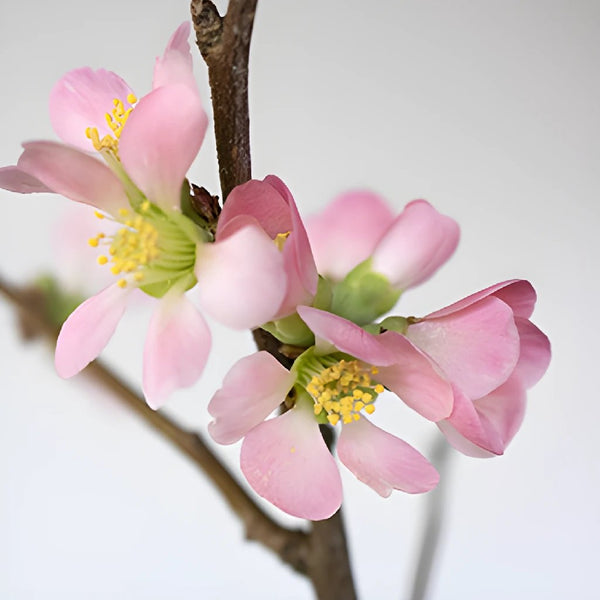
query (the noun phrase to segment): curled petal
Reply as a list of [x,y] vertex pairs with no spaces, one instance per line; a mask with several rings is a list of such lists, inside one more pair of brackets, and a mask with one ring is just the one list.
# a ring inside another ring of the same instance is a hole
[[257,493],[282,510],[294,516],[312,520],[326,519],[339,509],[342,499],[342,488],[340,475],[335,461],[324,442],[317,423],[311,411],[297,406],[280,416],[262,423],[250,431],[244,439],[241,451],[241,468],[250,485]]
[[490,296],[464,309],[440,318],[427,318],[408,327],[407,336],[411,341],[435,360],[449,380],[455,384],[470,398],[482,397],[506,381],[514,369],[519,356],[519,337],[511,308],[496,297]]
[[332,344],[339,350],[353,356],[358,359],[373,365],[381,366],[394,364],[397,360],[394,352],[381,342],[378,336],[372,335],[357,325],[343,318],[328,312],[307,306],[299,306],[297,309],[300,316],[313,332],[316,337]]
[[253,217],[272,240],[278,235],[290,232],[293,226],[288,204],[279,192],[271,185],[262,181],[252,180],[234,188],[228,196],[218,220],[216,239],[219,240],[225,238],[225,229],[231,222],[240,217]]
[[0,188],[19,193],[53,193],[53,191],[35,177],[29,174],[16,166],[9,166],[0,169]]
[[459,311],[491,295],[500,299],[510,307],[516,317],[529,318],[533,312],[536,300],[536,292],[530,283],[525,280],[508,280],[489,287],[464,298],[444,308],[427,315],[426,319],[442,317]]
[[429,203],[423,200],[417,200],[408,204],[377,245],[373,255],[373,269],[386,276],[395,287],[403,290],[427,280],[452,254],[459,242],[459,228],[454,220],[437,212]]
[[520,339],[520,353],[519,360],[515,369],[515,375],[519,377],[524,386],[528,388],[536,384],[546,371],[549,365],[551,354],[550,343],[546,335],[528,320],[520,318],[515,319]]
[[375,426],[362,416],[358,421],[343,426],[337,445],[337,453],[340,460],[359,480],[368,485],[381,496],[388,497],[394,488],[409,493],[422,493],[433,489],[439,481],[439,475],[431,463],[409,444]]
[[199,247],[195,271],[199,284],[199,299],[202,306],[211,316],[230,327],[239,329],[254,328],[271,320],[277,312],[285,292],[285,273],[281,254],[271,239],[257,226],[246,226],[222,241],[203,245]]
[[129,207],[128,199],[118,178],[107,166],[94,158],[78,150],[59,143],[47,141],[37,141],[23,144],[24,150],[18,162],[18,168],[41,182],[55,192],[72,200],[93,206],[110,214],[116,214],[119,209]]
[[263,350],[243,358],[235,363],[225,377],[222,388],[217,391],[209,403],[208,411],[215,418],[209,425],[209,433],[216,442],[223,444],[230,444],[239,440],[250,430],[264,421],[283,401],[294,383],[295,376],[286,369],[271,355]]
[[211,340],[210,331],[203,317],[191,302],[182,294],[174,289],[161,300],[151,320],[144,348],[143,377],[143,388],[146,399],[151,408],[156,409],[160,407],[174,390],[189,386],[196,382],[202,373],[209,355]]
[[95,71],[88,67],[85,67],[68,72],[56,83],[50,94],[49,106],[51,123],[58,136],[65,142],[88,152],[94,151],[94,147],[90,139],[85,136],[88,127],[96,127],[101,140],[106,134],[114,136],[105,117],[113,111],[115,98],[121,100],[126,111],[132,106],[126,99],[133,92],[122,78],[114,73],[103,69]]
[[[452,428],[461,436],[473,444],[496,455],[503,454],[505,445],[493,422],[488,419],[487,415],[476,410],[476,404],[463,394],[458,388],[454,387],[454,408],[446,423],[452,427],[446,428],[442,420],[438,425],[451,444],[463,452],[463,447],[458,437],[453,435]],[[468,446],[464,446],[464,450],[468,450]]]
[[310,242],[317,266],[318,272],[335,280],[341,280],[356,266],[371,256],[378,242],[395,218],[386,203],[377,195],[368,191],[354,191],[342,195],[333,200],[324,211],[305,220]]
[[193,65],[188,41],[190,30],[190,23],[186,21],[179,26],[171,37],[167,45],[162,57],[156,59],[154,70],[153,83],[153,89],[166,85],[175,84],[183,84],[196,91],[196,84],[193,74]]
[[453,406],[453,394],[451,386],[436,370],[430,359],[414,346],[402,335],[389,331],[379,336],[380,342],[394,355],[395,361],[393,365],[380,368],[376,379],[397,395],[411,408],[429,420],[438,421],[447,417],[451,414]]
[[131,114],[123,130],[119,143],[119,152],[124,168],[132,179],[151,201],[166,210],[178,209],[180,204],[180,196],[182,185],[188,170],[199,150],[207,127],[207,118],[198,95],[187,86],[182,84],[161,86],[141,99]]
[[57,340],[55,356],[55,366],[59,375],[64,378],[68,378],[78,373],[99,355],[112,336],[125,309],[130,288],[121,288],[117,284],[113,284],[80,305],[68,318],[63,325]]

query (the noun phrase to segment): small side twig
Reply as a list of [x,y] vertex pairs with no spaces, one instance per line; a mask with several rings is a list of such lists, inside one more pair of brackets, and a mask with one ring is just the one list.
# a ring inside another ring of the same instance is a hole
[[[141,397],[114,372],[100,360],[95,360],[83,372],[133,411],[162,435],[198,466],[220,492],[229,506],[243,523],[247,539],[259,542],[272,551],[299,573],[307,573],[307,558],[306,554],[307,534],[300,530],[292,530],[281,526],[267,516],[235,479],[226,467],[206,444],[200,434],[187,430],[161,411],[153,411]],[[29,338],[43,336],[52,343],[56,342],[58,331],[56,325],[49,320],[43,302],[29,290],[21,290],[0,279],[0,293],[18,309],[21,320]]]

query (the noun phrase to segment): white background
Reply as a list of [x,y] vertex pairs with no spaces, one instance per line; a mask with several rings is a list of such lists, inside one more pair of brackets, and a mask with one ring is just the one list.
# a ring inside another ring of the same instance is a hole
[[[482,461],[454,455],[448,477],[447,522],[430,596],[434,599],[502,599],[595,598],[600,527],[599,410],[597,377],[599,214],[598,210],[600,7],[595,0],[311,2],[260,0],[252,45],[250,90],[254,176],[276,173],[289,184],[304,215],[323,207],[335,194],[352,187],[370,187],[385,196],[399,212],[408,200],[423,197],[460,222],[463,237],[454,258],[430,281],[403,297],[398,312],[421,315],[495,282],[516,276],[530,279],[540,294],[534,320],[553,340],[553,362],[544,380],[530,393],[525,424],[504,457]],[[13,599],[250,598],[310,599],[310,585],[255,544],[244,542],[242,528],[196,468],[115,401],[90,387],[83,375],[65,383],[54,374],[50,350],[41,343],[23,347],[16,332],[12,308],[0,303],[1,390],[0,405],[0,597]],[[15,164],[22,139],[54,139],[46,108],[51,85],[67,70],[85,65],[115,70],[141,95],[149,91],[153,62],[177,25],[188,17],[188,2],[176,0],[1,2],[0,7],[0,165]],[[356,580],[362,598],[406,598],[426,500],[397,493],[385,501],[345,472],[345,507]],[[44,269],[59,269],[52,246],[57,224],[70,202],[52,196],[23,196],[2,192],[1,273],[23,283]],[[208,421],[205,405],[234,359],[252,351],[251,336],[214,327],[215,345],[205,376],[193,389],[177,393],[167,408],[190,426],[203,431]],[[105,358],[137,386],[148,305],[132,310],[105,353]],[[379,403],[378,422],[429,454],[436,427],[419,422],[391,397]],[[214,139],[210,131],[189,178],[217,193]],[[206,71],[196,55],[196,74],[208,107]],[[237,469],[238,446],[218,450]],[[283,523],[294,521],[273,510]]]

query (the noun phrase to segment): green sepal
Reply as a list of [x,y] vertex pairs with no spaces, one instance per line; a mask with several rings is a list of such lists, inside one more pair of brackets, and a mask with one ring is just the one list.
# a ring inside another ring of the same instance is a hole
[[394,289],[386,277],[371,270],[371,259],[368,259],[355,267],[334,289],[330,311],[359,325],[371,323],[378,317],[387,312],[395,305],[401,295],[401,291]]
[[313,301],[312,306],[319,309],[328,311],[330,309],[333,293],[333,283],[329,280],[319,275],[317,291]]
[[383,320],[379,325],[380,331],[385,330],[389,330],[397,332],[403,334],[405,334],[408,328],[408,321],[405,317],[397,316],[390,316]]
[[197,280],[193,272],[187,272],[182,276],[175,279],[163,279],[154,283],[138,286],[142,291],[151,296],[158,299],[162,298],[170,289],[176,285],[181,289],[182,293],[190,289],[196,285]]
[[314,342],[314,335],[297,313],[293,314],[278,320],[267,323],[260,327],[270,333],[276,338],[283,343],[295,346],[306,347],[311,346]]

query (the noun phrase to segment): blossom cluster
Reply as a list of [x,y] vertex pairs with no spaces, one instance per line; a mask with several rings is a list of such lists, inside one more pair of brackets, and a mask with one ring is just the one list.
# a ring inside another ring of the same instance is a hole
[[[65,74],[49,95],[51,122],[62,142],[28,141],[16,165],[0,169],[0,187],[19,193],[51,192],[91,206],[99,230],[88,243],[99,250],[96,262],[114,275],[114,282],[80,305],[62,325],[54,357],[59,376],[72,377],[98,356],[111,337],[135,289],[157,300],[144,347],[143,388],[148,404],[158,409],[175,389],[192,385],[203,372],[212,342],[204,314],[234,329],[262,328],[280,342],[283,356],[259,351],[236,362],[207,406],[213,419],[208,430],[215,441],[227,445],[241,440],[241,469],[254,491],[289,514],[314,520],[330,517],[342,502],[342,484],[336,461],[322,438],[321,424],[339,429],[336,457],[360,480],[385,497],[395,489],[411,493],[427,492],[438,484],[438,472],[418,450],[374,424],[371,418],[386,389],[426,420],[434,422],[454,447],[471,456],[501,455],[522,424],[527,390],[543,376],[551,357],[548,339],[530,320],[537,297],[532,285],[523,279],[498,283],[426,316],[390,316],[403,292],[428,280],[452,255],[459,241],[459,225],[423,200],[412,201],[396,216],[381,197],[363,190],[340,195],[321,213],[304,222],[286,185],[274,174],[236,186],[226,199],[215,228],[190,208],[192,189],[186,175],[201,146],[208,120],[193,78],[188,23],[179,26],[155,64],[151,91],[139,99],[125,81],[110,71],[81,68]],[[277,359],[295,358],[289,369]],[[194,302],[185,293],[196,287]]]

